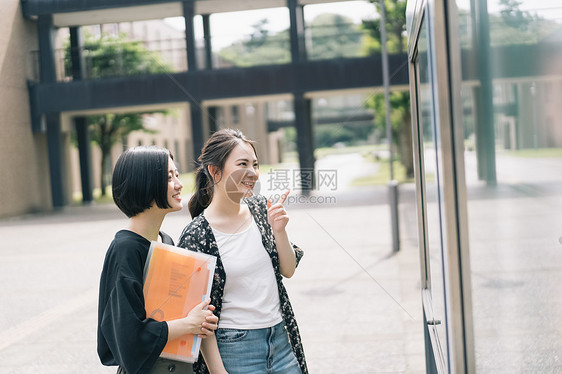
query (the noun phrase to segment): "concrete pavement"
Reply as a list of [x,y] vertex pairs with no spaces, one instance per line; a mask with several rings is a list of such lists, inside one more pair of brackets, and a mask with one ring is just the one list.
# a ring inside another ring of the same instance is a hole
[[[335,194],[340,200],[331,204],[312,203],[294,204],[288,208],[291,218],[288,229],[291,239],[305,250],[305,256],[294,277],[285,281],[300,326],[310,373],[425,373],[419,277],[419,256],[415,243],[416,233],[414,204],[402,207],[402,249],[398,254],[391,254],[391,238],[388,207],[384,202],[385,188],[347,188]],[[100,272],[106,250],[115,232],[126,224],[126,217],[112,205],[93,205],[82,207],[70,207],[55,213],[22,217],[17,219],[0,221],[0,234],[3,239],[0,252],[0,316],[0,372],[7,374],[41,373],[45,374],[88,373],[113,373],[117,369],[102,367],[96,353],[97,292]],[[185,210],[167,216],[162,229],[176,239],[190,218]]]

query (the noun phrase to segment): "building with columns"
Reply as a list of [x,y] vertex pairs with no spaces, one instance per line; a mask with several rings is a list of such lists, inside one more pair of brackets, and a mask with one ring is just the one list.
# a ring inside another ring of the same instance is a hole
[[[3,37],[0,41],[0,88],[3,100],[1,110],[8,130],[0,141],[1,170],[4,177],[0,182],[0,190],[3,195],[0,217],[64,207],[71,200],[73,175],[71,164],[71,133],[75,131],[79,154],[80,185],[85,202],[91,200],[95,172],[85,116],[102,112],[142,111],[152,109],[181,108],[187,113],[180,123],[183,138],[177,144],[185,164],[192,164],[209,134],[221,126],[217,118],[245,118],[240,127],[250,136],[259,140],[265,149],[258,151],[267,158],[280,154],[270,144],[278,144],[275,128],[259,126],[268,101],[283,100],[289,102],[293,113],[291,123],[297,130],[299,163],[302,169],[314,169],[313,125],[311,116],[313,99],[326,93],[349,92],[371,90],[382,85],[381,56],[312,60],[306,58],[304,9],[307,5],[333,2],[329,0],[254,0],[241,2],[214,0],[167,1],[159,0],[88,0],[84,1],[30,0],[10,0],[0,16]],[[169,17],[184,17],[185,33],[183,49],[186,65],[175,72],[91,79],[86,73],[82,45],[82,27],[92,25],[121,24],[144,20],[160,20]],[[287,63],[247,67],[219,68],[213,66],[211,15],[216,13],[283,7],[288,8],[291,62]],[[72,75],[61,78],[57,49],[56,30],[68,27],[71,45]],[[203,47],[198,49],[195,38],[196,28],[194,18],[197,14],[202,16]],[[391,79],[391,84],[407,87],[407,71],[403,69]],[[390,55],[391,71],[404,64],[406,55]],[[25,164],[24,179],[18,170],[20,164]],[[174,150],[176,140],[169,139],[168,146]]]

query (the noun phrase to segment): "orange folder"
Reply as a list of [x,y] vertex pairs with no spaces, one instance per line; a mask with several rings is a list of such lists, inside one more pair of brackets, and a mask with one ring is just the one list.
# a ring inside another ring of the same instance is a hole
[[[143,290],[147,317],[160,321],[171,320],[187,316],[191,309],[209,297],[216,263],[216,257],[199,253],[153,241],[150,248],[144,271],[144,283]],[[198,359],[201,340],[197,335],[189,334],[168,342],[159,356],[175,360],[193,363]]]

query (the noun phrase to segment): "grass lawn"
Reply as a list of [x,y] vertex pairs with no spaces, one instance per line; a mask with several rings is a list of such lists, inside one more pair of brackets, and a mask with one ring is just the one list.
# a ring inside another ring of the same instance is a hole
[[[388,162],[381,162],[378,170],[376,174],[366,176],[355,179],[351,184],[351,186],[363,186],[386,185],[390,180],[390,170]],[[398,161],[394,161],[393,165],[394,169],[394,178],[400,183],[413,183],[415,179],[411,178],[406,178],[406,174],[404,166]]]
[[[98,204],[104,204],[113,203],[112,192],[111,186],[107,186],[106,191],[106,195],[104,196],[101,195],[101,188],[96,188],[92,191],[94,201]],[[73,194],[72,201],[71,205],[82,205],[82,192],[77,192]]]
[[539,149],[533,149],[511,150],[506,150],[505,153],[507,155],[526,158],[543,158],[558,157],[562,157],[562,148],[541,148]]
[[[362,153],[370,162],[381,162],[379,169],[375,174],[361,177],[354,180],[351,185],[354,186],[363,186],[386,185],[390,179],[390,172],[388,162],[376,160],[372,153],[375,150],[386,150],[386,145],[369,145],[338,148],[319,148],[315,150],[315,155],[318,160],[326,156],[335,154],[358,153]],[[558,157],[562,158],[562,148],[543,148],[539,149],[509,150],[502,151],[504,154],[516,157],[533,158],[541,158]],[[289,152],[284,155],[284,163],[275,165],[269,164],[264,164],[260,165],[260,172],[263,176],[271,170],[282,169],[288,164],[298,162],[298,156],[297,152]],[[180,180],[183,185],[183,194],[191,194],[195,188],[195,178],[193,172],[180,174]],[[394,161],[394,177],[400,183],[414,183],[414,178],[406,178],[405,173],[405,169],[399,161]],[[93,193],[95,202],[100,204],[113,203],[111,192],[111,187],[109,186],[106,191],[106,196],[101,196],[100,189],[95,189]],[[75,193],[73,197],[73,205],[80,205],[82,197],[80,193]]]
[[315,158],[320,159],[328,155],[338,154],[359,153],[364,155],[376,150],[386,150],[387,146],[383,144],[379,145],[370,145],[354,146],[338,148],[317,148],[315,151]]
[[[383,150],[386,149],[386,145],[365,145],[361,146],[355,146],[339,148],[319,148],[315,150],[315,157],[319,159],[333,154],[360,153],[374,162],[376,162],[371,152],[379,149]],[[374,176],[368,176],[355,180],[353,185],[367,185],[384,184],[388,182],[389,175],[388,164],[382,164],[378,174]],[[288,164],[298,163],[298,156],[297,152],[288,152],[283,155],[284,163],[278,164],[260,164],[260,174],[264,175],[273,170],[286,168]],[[181,173],[179,178],[183,186],[182,194],[190,194],[194,192],[195,188],[195,172]],[[106,195],[102,197],[100,188],[94,189],[93,193],[95,203],[102,204],[113,203],[111,191],[111,185],[106,188]],[[403,167],[397,162],[395,162],[395,175],[401,183],[404,179],[400,173],[404,174]],[[80,205],[82,202],[82,194],[79,192],[73,194],[73,201],[72,205]]]

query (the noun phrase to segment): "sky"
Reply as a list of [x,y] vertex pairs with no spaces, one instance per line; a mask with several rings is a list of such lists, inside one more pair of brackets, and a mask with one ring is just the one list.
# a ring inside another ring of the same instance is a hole
[[[284,30],[289,28],[289,16],[287,8],[275,8],[271,9],[258,10],[230,13],[220,13],[211,15],[211,29],[213,48],[221,48],[229,45],[234,41],[239,40],[243,37],[250,34],[252,30],[252,26],[262,19],[267,18],[269,22],[267,28],[274,32]],[[344,2],[312,5],[307,5],[304,9],[305,21],[309,22],[321,13],[336,13],[351,18],[354,23],[360,23],[362,19],[375,18],[376,14],[374,5],[366,1],[348,1]],[[179,29],[185,29],[183,17],[167,18],[165,21],[170,24]],[[196,38],[202,38],[202,24],[201,17],[196,17],[195,22],[196,34]]]
[[[211,16],[211,28],[213,48],[220,49],[227,46],[251,33],[253,25],[264,18],[268,19],[268,30],[275,32],[287,29],[289,25],[287,8],[275,8],[271,9],[258,10],[230,13],[219,13]],[[374,5],[366,1],[347,1],[345,2],[311,5],[305,6],[305,21],[310,22],[321,13],[337,13],[351,18],[354,23],[360,23],[362,19],[376,18],[377,16]],[[545,18],[557,20],[562,23],[562,0],[521,0],[521,10],[526,10]],[[179,29],[184,29],[184,21],[182,17],[166,18],[166,22]],[[500,7],[500,0],[488,0],[488,9],[490,13],[499,13]],[[195,17],[196,39],[202,39],[202,24],[201,17]],[[469,9],[471,0],[455,0],[459,8]]]
[[[562,0],[518,0],[521,2],[520,9],[522,10],[529,11],[547,19],[553,19],[562,22]],[[499,13],[500,9],[500,0],[488,0],[488,9],[489,13]],[[457,0],[456,3],[459,8],[470,9],[470,4],[471,0]]]

